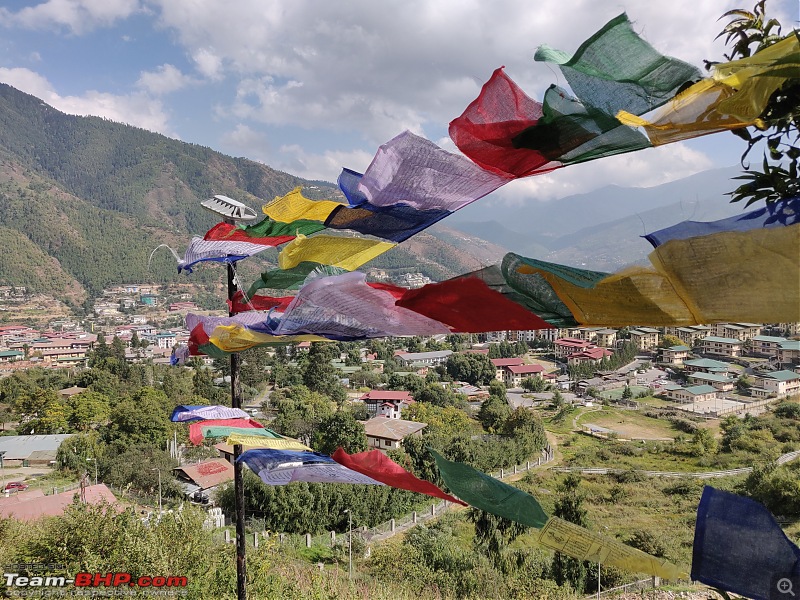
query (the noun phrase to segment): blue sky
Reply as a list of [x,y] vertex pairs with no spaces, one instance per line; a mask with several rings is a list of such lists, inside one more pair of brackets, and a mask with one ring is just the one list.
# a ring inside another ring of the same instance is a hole
[[[657,50],[702,67],[702,59],[722,59],[723,43],[713,41],[723,24],[716,19],[726,10],[751,4],[734,1],[672,0],[668,3],[639,0],[627,2],[588,0],[400,0],[326,2],[322,0],[50,0],[46,2],[6,2],[0,9],[0,81],[37,96],[66,113],[103,116],[238,156],[243,156],[303,177],[333,181],[342,167],[365,170],[378,146],[407,128],[454,152],[447,135],[447,123],[462,112],[499,65],[532,96],[538,99],[550,83],[564,83],[557,71],[531,59],[537,46],[543,43],[570,52],[607,21],[625,10],[638,30]],[[495,200],[515,204],[588,191],[604,185],[651,186],[710,168],[735,164],[744,148],[731,134],[720,135],[606,159],[515,182],[495,194]],[[787,27],[797,26],[799,0],[769,0],[767,9]]]

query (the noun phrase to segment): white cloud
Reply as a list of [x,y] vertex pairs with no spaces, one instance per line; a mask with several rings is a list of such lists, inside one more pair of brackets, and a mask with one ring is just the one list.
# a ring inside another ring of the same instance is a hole
[[293,174],[303,178],[314,180],[335,181],[343,166],[362,172],[368,167],[373,157],[372,153],[360,150],[343,151],[333,150],[316,153],[310,152],[297,144],[284,144],[277,147],[270,138],[269,134],[254,129],[240,122],[235,128],[221,137],[221,142],[226,152],[235,156],[245,156],[253,160],[266,164],[275,169]]
[[0,24],[31,29],[43,29],[62,28],[79,35],[98,27],[108,26],[121,19],[125,19],[141,9],[139,0],[48,0],[34,6],[26,7],[15,12],[6,8],[0,8]]
[[114,121],[128,124],[175,137],[168,124],[168,117],[161,102],[152,98],[143,92],[124,95],[117,95],[91,90],[80,96],[62,96],[57,93],[47,79],[29,69],[19,68],[0,68],[0,81],[39,98],[48,104],[65,113],[85,116],[89,115],[107,118]]
[[154,95],[161,95],[170,93],[181,89],[197,82],[192,78],[183,74],[179,69],[170,64],[163,64],[154,71],[142,71],[136,86]]
[[160,24],[173,31],[204,77],[228,76],[239,80],[236,96],[228,108],[228,116],[267,123],[358,132],[376,146],[406,128],[417,132],[444,127],[472,100],[493,69],[501,65],[532,95],[540,97],[545,88],[560,77],[556,70],[531,60],[536,46],[541,42],[571,52],[607,20],[626,10],[638,29],[660,50],[701,66],[701,58],[720,58],[720,44],[712,41],[721,26],[716,17],[736,4],[736,0],[710,3],[675,0],[668,5],[641,0],[616,5],[585,0],[542,0],[533,7],[528,0],[501,0],[493,3],[414,0],[375,3],[365,0],[342,3],[322,3],[310,0],[280,1],[247,0],[224,4],[215,0],[150,0],[150,6],[159,7]]

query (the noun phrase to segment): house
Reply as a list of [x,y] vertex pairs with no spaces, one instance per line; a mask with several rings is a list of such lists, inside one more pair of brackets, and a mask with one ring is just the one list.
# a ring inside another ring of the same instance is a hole
[[687,346],[682,345],[678,345],[667,348],[661,348],[661,362],[667,364],[678,365],[682,365],[689,355],[691,349]]
[[507,387],[512,388],[520,387],[523,380],[532,377],[542,377],[544,372],[544,367],[537,364],[521,364],[519,365],[512,365],[504,367],[503,379]]
[[175,346],[177,337],[176,333],[167,331],[156,334],[155,338],[155,342],[158,347],[163,349],[167,349],[171,348]]
[[523,358],[496,358],[494,359],[490,359],[495,368],[495,379],[502,382],[504,379],[504,371],[507,366],[516,366],[524,364]]
[[750,388],[750,392],[754,396],[763,398],[772,396],[780,398],[795,394],[800,393],[800,373],[787,370],[770,372],[755,376],[756,385]]
[[397,355],[396,358],[401,365],[408,366],[412,365],[434,367],[443,364],[453,352],[452,350],[437,351],[410,353],[407,352]]
[[780,343],[780,347],[778,351],[777,358],[778,362],[783,365],[795,365],[800,364],[800,340],[787,340],[787,341]]
[[631,341],[636,344],[638,349],[644,351],[648,351],[657,347],[660,339],[661,332],[657,329],[645,327],[631,328],[629,331]]
[[73,434],[53,434],[51,435],[34,435],[0,436],[0,453],[3,457],[3,463],[5,467],[50,466],[55,463],[57,450],[62,443]]
[[72,386],[72,387],[59,390],[59,396],[61,400],[67,400],[72,397],[85,391],[87,388],[76,386]]
[[0,351],[0,362],[12,362],[24,359],[24,352],[16,350],[6,350],[4,351]]
[[726,374],[729,369],[729,364],[727,363],[711,359],[694,359],[684,361],[684,368],[687,373],[700,372],[709,373]]
[[213,489],[222,484],[233,480],[234,476],[234,469],[233,465],[223,458],[217,458],[190,465],[186,465],[173,469],[177,478],[184,488],[187,494],[191,494],[197,491],[205,491]]
[[395,419],[384,417],[377,417],[364,422],[366,436],[370,447],[382,450],[398,449],[403,439],[412,435],[418,435],[428,424],[400,419]]
[[671,335],[678,338],[686,345],[691,348],[695,347],[698,341],[703,338],[713,334],[714,330],[710,327],[705,325],[694,325],[696,326],[676,327],[665,327],[665,335]]
[[604,348],[595,347],[571,354],[567,358],[567,363],[571,366],[586,364],[598,365],[604,358],[611,357],[613,353],[609,350]]
[[750,351],[753,355],[767,357],[773,357],[777,358],[783,342],[789,341],[785,338],[781,337],[756,335],[750,341]]
[[786,336],[796,336],[800,335],[800,322],[795,322],[793,323],[779,323],[777,327],[779,330],[783,331]]
[[554,352],[556,359],[564,359],[574,353],[583,351],[595,346],[592,343],[584,340],[570,337],[555,339],[554,346]]
[[617,335],[617,330],[604,328],[602,329],[598,329],[595,333],[595,342],[597,346],[607,348],[613,347],[616,341]]
[[744,342],[742,340],[731,338],[725,338],[713,336],[709,336],[699,340],[699,350],[702,354],[723,356],[733,358],[741,356]]
[[763,325],[752,323],[718,323],[714,325],[715,329],[715,335],[719,337],[737,339],[741,341],[747,341],[760,334]]
[[736,380],[720,374],[696,372],[688,375],[688,381],[694,385],[709,385],[719,391],[724,392],[732,391],[735,386]]
[[664,387],[664,394],[670,399],[682,403],[689,403],[706,401],[710,400],[714,400],[718,398],[718,393],[716,389],[708,385],[698,385],[684,388],[679,386],[670,385]]
[[366,406],[368,414],[375,416],[381,413],[381,406],[388,403],[393,406],[396,410],[390,411],[393,415],[396,411],[398,419],[401,410],[414,402],[410,392],[406,391],[382,390],[371,390],[360,397],[360,400],[364,402]]

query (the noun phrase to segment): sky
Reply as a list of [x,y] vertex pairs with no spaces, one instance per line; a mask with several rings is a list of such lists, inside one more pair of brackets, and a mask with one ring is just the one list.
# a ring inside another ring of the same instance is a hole
[[[364,172],[380,145],[407,129],[457,153],[447,134],[447,125],[473,100],[494,69],[500,66],[531,96],[539,100],[550,83],[565,84],[557,68],[532,60],[536,48],[543,43],[570,53],[609,20],[626,11],[637,32],[661,52],[703,68],[703,59],[722,60],[723,43],[714,39],[726,21],[717,19],[730,8],[751,8],[752,0],[673,0],[669,2],[596,0],[343,0],[339,2],[317,0],[50,0],[43,2],[4,0],[0,6],[0,81],[36,96],[64,113],[101,116],[262,163],[300,177],[334,182],[342,166]],[[590,191],[609,184],[647,187],[738,162],[744,144],[729,133],[716,135],[569,167],[546,175],[515,181],[494,193],[495,200],[514,205]],[[797,26],[800,0],[768,0],[768,12],[789,28]]]

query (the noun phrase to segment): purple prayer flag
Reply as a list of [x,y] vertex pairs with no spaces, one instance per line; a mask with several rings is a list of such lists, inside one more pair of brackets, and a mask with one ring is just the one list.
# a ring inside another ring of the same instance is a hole
[[219,419],[249,418],[249,414],[239,408],[234,408],[217,405],[201,406],[203,405],[180,405],[175,408],[171,416],[171,421],[176,422],[184,422],[202,420]]

